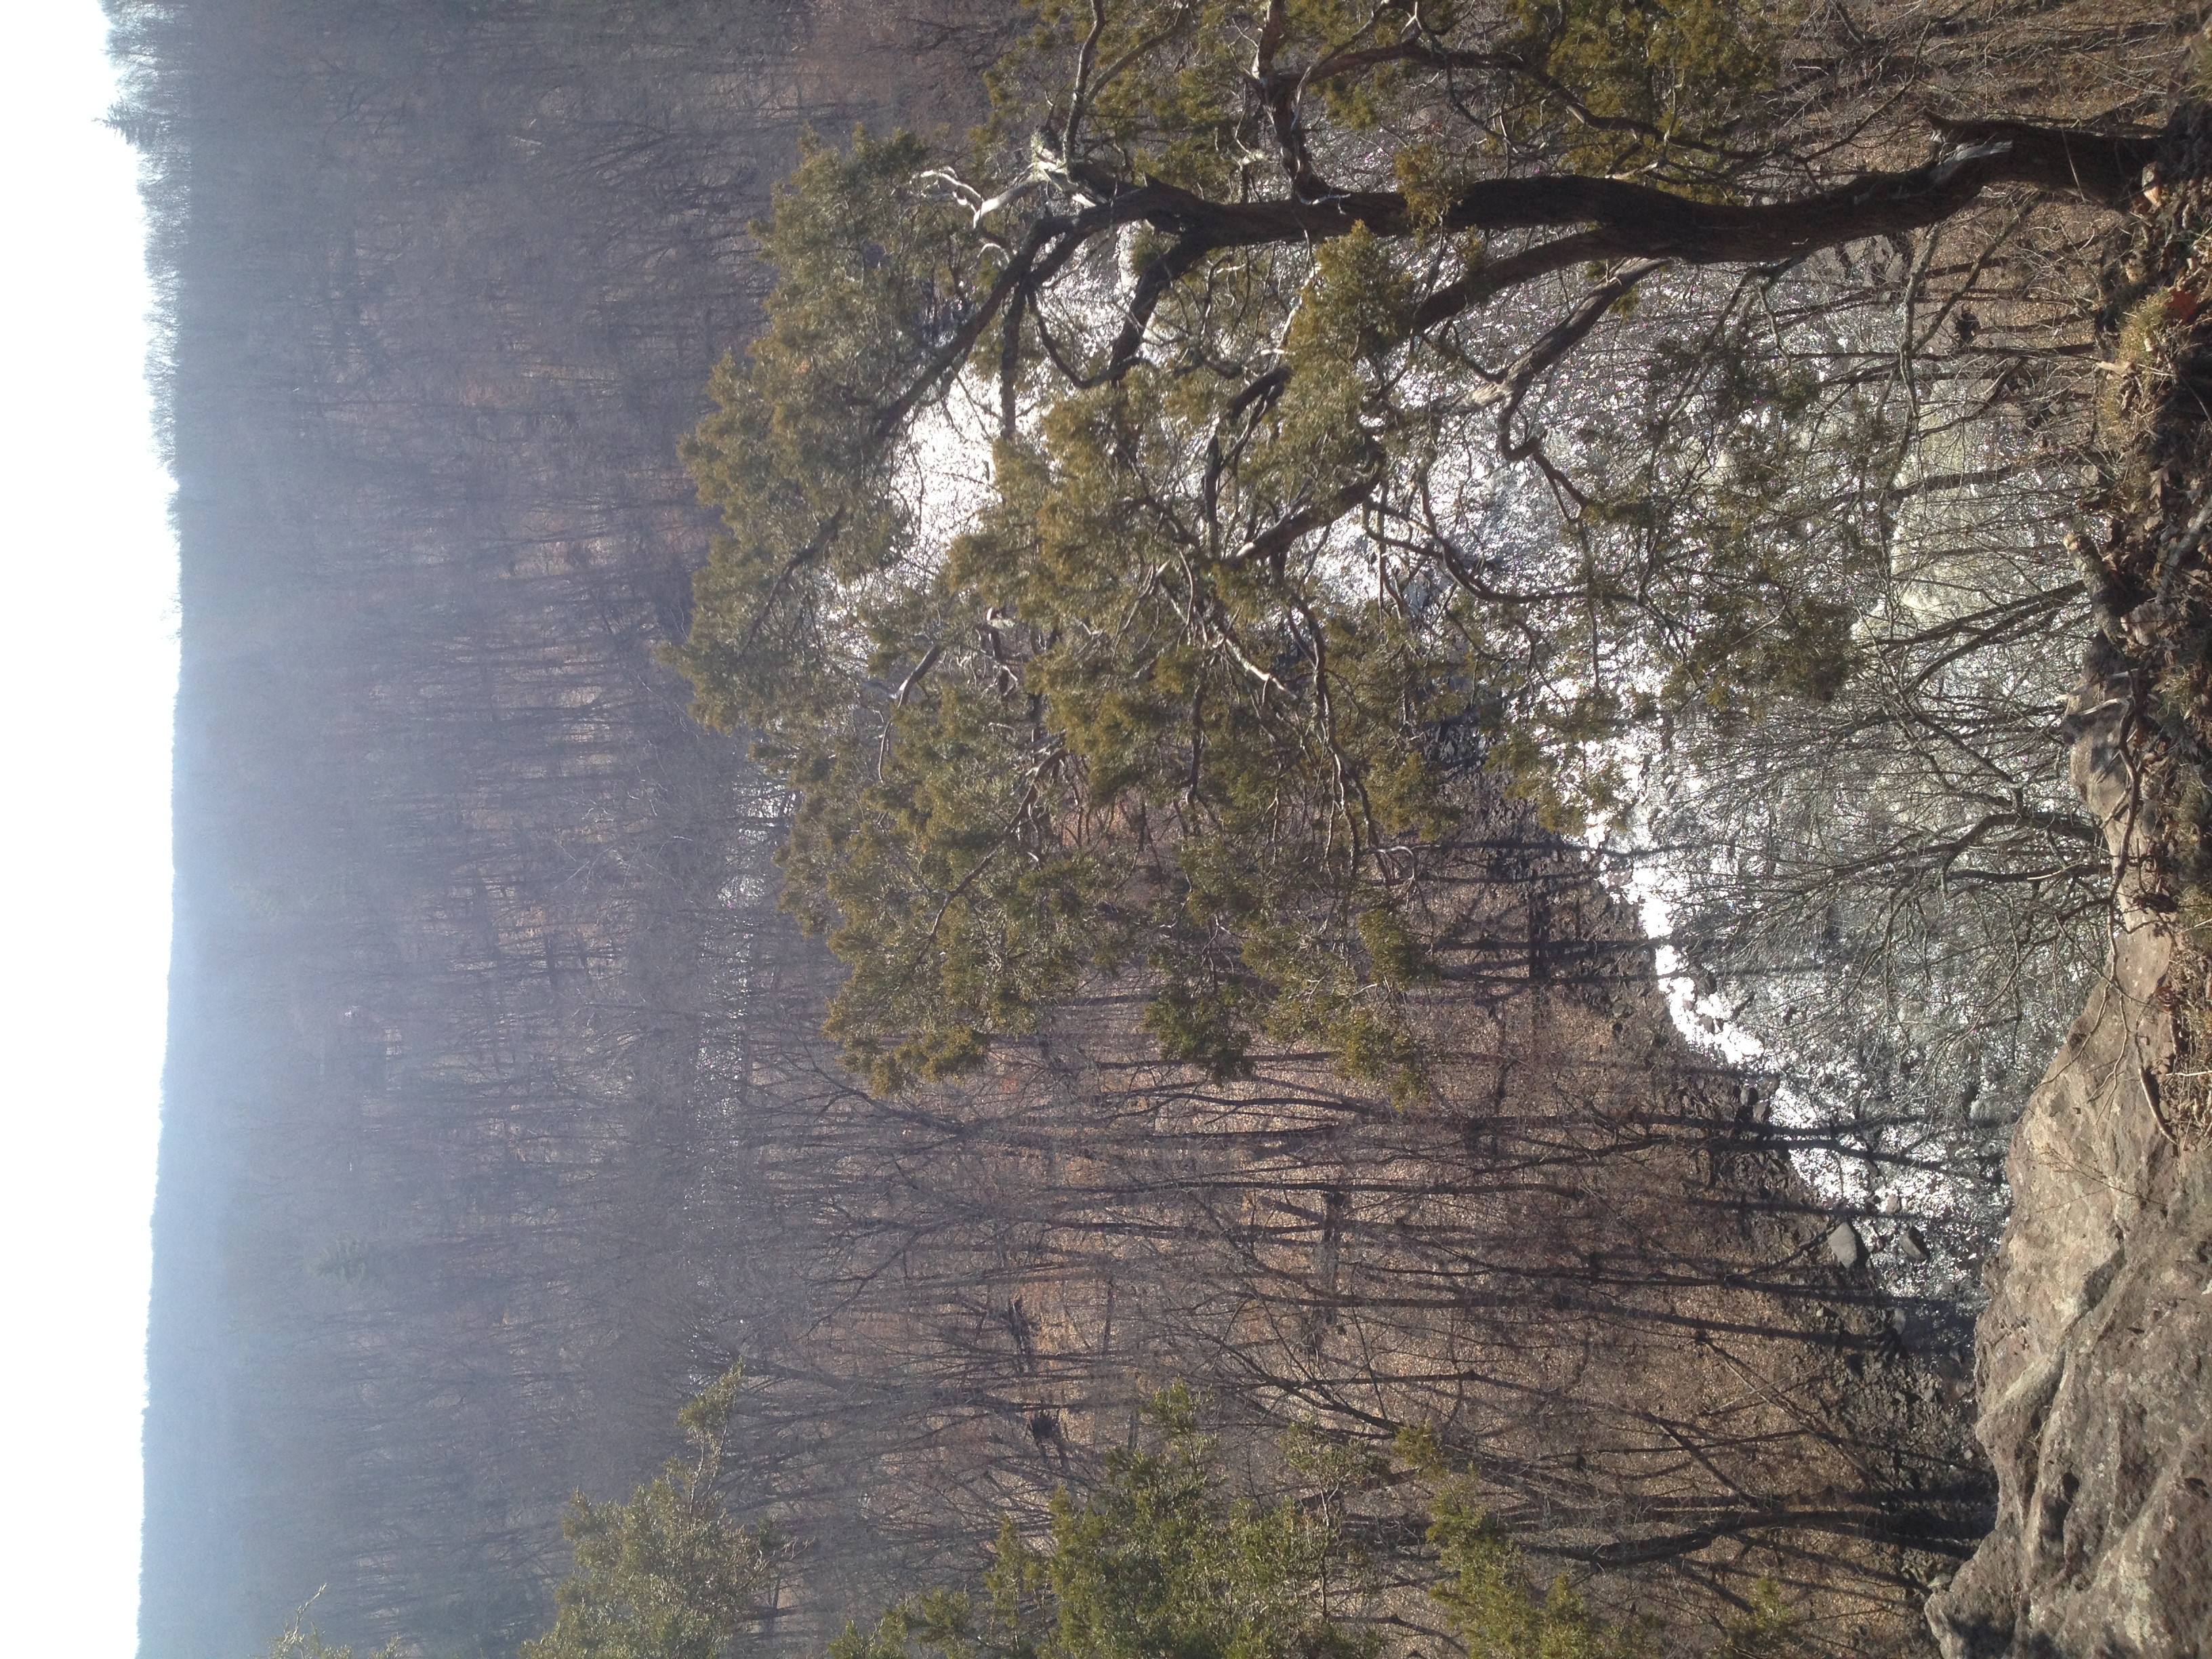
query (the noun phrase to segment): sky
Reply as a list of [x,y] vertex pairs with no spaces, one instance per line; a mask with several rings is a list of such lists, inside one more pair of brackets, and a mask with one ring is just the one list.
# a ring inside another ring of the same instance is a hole
[[169,485],[154,451],[144,377],[149,301],[133,158],[120,138],[98,124],[113,94],[98,0],[8,0],[0,38],[0,218],[8,242],[0,276],[0,478],[9,510],[0,536],[0,624],[12,635],[0,652],[0,1033],[10,1058],[0,1085],[0,1583],[9,1607],[7,1649],[22,1655],[118,1659],[135,1651],[149,1245],[170,926],[169,769],[176,660],[176,558],[166,517]]

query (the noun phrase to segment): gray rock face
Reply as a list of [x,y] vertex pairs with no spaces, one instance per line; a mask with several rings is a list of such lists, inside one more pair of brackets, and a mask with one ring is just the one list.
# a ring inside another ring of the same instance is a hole
[[[1981,1437],[2000,1481],[1996,1527],[1969,1564],[1928,1606],[1929,1621],[1948,1659],[2126,1656],[2130,1659],[2192,1659],[2212,1651],[2212,1159],[2179,1144],[2160,1116],[2157,1080],[2174,1050],[2171,1016],[2157,997],[2172,957],[2172,941],[2151,915],[2124,899],[2113,976],[2098,989],[2021,1117],[2008,1163],[2015,1205],[1978,1334]],[[2125,811],[2127,784],[2117,734],[2125,687],[2106,683],[2077,698],[2074,781],[2109,826]]]

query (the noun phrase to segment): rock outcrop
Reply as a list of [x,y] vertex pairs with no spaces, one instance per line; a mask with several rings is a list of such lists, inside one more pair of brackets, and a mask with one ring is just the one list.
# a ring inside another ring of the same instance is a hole
[[2203,553],[2212,504],[2212,123],[2200,109],[2178,118],[2112,296],[2115,419],[2135,423],[2139,440],[2113,498],[2107,545],[2079,545],[2100,628],[2074,708],[2073,782],[2104,823],[2116,870],[2110,968],[2021,1117],[2008,1163],[2014,1206],[1978,1332],[1979,1433],[2000,1483],[1996,1526],[1970,1563],[1929,1605],[1929,1620],[1948,1659],[2033,1656],[2187,1659],[2212,1651],[2212,1158],[2207,1158],[2208,1007],[2208,730],[2212,730],[2212,580]]
[[[2120,905],[2110,976],[2096,990],[2020,1122],[2008,1164],[2015,1207],[1979,1330],[1980,1434],[1999,1477],[1999,1511],[1995,1531],[1929,1612],[1948,1659],[2001,1655],[2196,1656],[2212,1640],[2212,1160],[2192,1155],[2161,1113],[2160,1081],[2175,1051],[2171,1000],[2160,996],[2174,957],[2174,935],[2133,890]],[[2131,834],[2132,785],[2121,729],[2131,696],[2126,678],[2094,676],[2077,703],[2075,779],[2117,843]]]

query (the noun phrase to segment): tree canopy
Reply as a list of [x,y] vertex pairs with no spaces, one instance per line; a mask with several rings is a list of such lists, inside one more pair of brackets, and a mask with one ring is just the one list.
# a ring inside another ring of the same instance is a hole
[[764,336],[720,367],[686,460],[728,526],[697,581],[690,637],[672,651],[708,723],[755,732],[759,758],[799,797],[784,865],[788,902],[851,968],[829,1029],[879,1090],[966,1069],[1093,973],[1140,970],[1162,1054],[1233,1077],[1257,1034],[1326,1047],[1348,1073],[1417,1081],[1405,999],[1436,967],[1421,878],[1448,855],[1470,779],[1526,799],[1547,828],[1580,830],[1618,809],[1636,736],[1680,714],[1748,721],[1778,701],[1832,698],[1853,675],[1858,573],[1885,558],[1882,517],[1851,481],[1896,450],[1894,418],[1765,340],[1746,297],[1815,252],[1936,225],[1998,187],[2124,204],[2151,152],[2148,137],[1948,120],[1922,165],[1869,169],[1767,14],[1724,0],[1355,4],[1347,0],[1039,0],[1034,28],[994,71],[994,118],[958,155],[904,136],[811,147],[758,236],[778,276]]
[[1344,1530],[1342,1508],[1325,1491],[1311,1503],[1289,1493],[1266,1503],[1237,1497],[1228,1490],[1211,1440],[1199,1431],[1196,1397],[1178,1384],[1149,1403],[1154,1445],[1110,1450],[1100,1485],[1080,1499],[1063,1489],[1054,1497],[1048,1537],[1031,1542],[1008,1513],[980,1595],[939,1589],[900,1601],[870,1631],[851,1626],[830,1650],[830,1659],[1371,1659],[1382,1648],[1376,1631],[1359,1627],[1358,1553]]
[[[901,1598],[869,1627],[848,1624],[825,1659],[1380,1659],[1408,1622],[1391,1609],[1408,1586],[1379,1573],[1360,1534],[1359,1494],[1409,1486],[1427,1506],[1426,1552],[1409,1588],[1433,1604],[1470,1659],[1628,1659],[1663,1650],[1652,1620],[1602,1617],[1564,1575],[1545,1583],[1481,1504],[1474,1478],[1455,1466],[1431,1428],[1400,1432],[1392,1457],[1380,1457],[1301,1429],[1282,1444],[1283,1489],[1266,1498],[1238,1494],[1200,1420],[1200,1397],[1177,1383],[1146,1403],[1147,1435],[1106,1455],[1102,1479],[1085,1495],[1057,1491],[1042,1530],[1011,1507],[1004,1514],[992,1562],[971,1588],[934,1587]],[[713,1659],[731,1650],[758,1613],[758,1534],[737,1527],[708,1482],[675,1464],[624,1504],[576,1504],[577,1572],[559,1589],[560,1620],[552,1633],[524,1647],[526,1659]],[[1730,1621],[1712,1659],[1755,1659],[1783,1650],[1796,1623],[1771,1585],[1762,1582],[1748,1613]],[[735,1372],[686,1411],[685,1423],[710,1450],[727,1415]],[[742,1593],[732,1594],[732,1559],[744,1560]],[[716,1540],[708,1548],[670,1542],[678,1534]],[[680,1528],[668,1525],[672,1503],[686,1514]],[[627,1538],[618,1557],[598,1540]],[[612,1621],[594,1609],[621,1607]]]
[[[354,1659],[354,1649],[349,1644],[330,1644],[308,1618],[314,1601],[323,1593],[319,1590],[295,1612],[285,1628],[272,1642],[260,1659]],[[374,1656],[372,1659],[399,1659],[400,1644],[396,1638]]]
[[732,1519],[718,1489],[728,1423],[744,1374],[734,1368],[687,1404],[678,1419],[693,1449],[690,1461],[672,1460],[654,1480],[639,1486],[629,1500],[595,1504],[579,1492],[562,1525],[574,1551],[574,1571],[556,1590],[557,1617],[552,1630],[522,1646],[522,1659],[717,1659],[735,1629],[756,1617],[773,1582],[778,1540],[769,1526],[745,1527]]

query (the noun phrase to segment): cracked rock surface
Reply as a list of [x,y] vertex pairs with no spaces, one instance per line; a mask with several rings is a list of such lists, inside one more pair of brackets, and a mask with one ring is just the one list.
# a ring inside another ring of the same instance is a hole
[[2139,235],[2135,294],[2175,321],[2154,359],[2127,371],[2148,390],[2141,482],[2118,506],[2111,545],[2083,550],[2101,623],[2083,688],[2070,708],[2073,783],[2104,824],[2117,871],[2112,965],[2019,1121],[2007,1165],[2014,1205],[1978,1334],[1978,1432],[2000,1487],[1995,1529],[1927,1613],[1947,1659],[2079,1656],[2089,1659],[2194,1659],[2212,1653],[2212,1158],[2205,1155],[2207,971],[2203,902],[2212,889],[2205,734],[2212,711],[2212,580],[2203,546],[2212,506],[2212,314],[2201,295],[2212,283],[2212,117],[2198,108],[2176,122],[2172,151],[2179,185],[2154,193]]
[[2018,1123],[2007,1167],[2014,1204],[1977,1335],[1981,1437],[1999,1481],[1996,1525],[1970,1562],[1928,1605],[1929,1622],[1948,1659],[2200,1659],[2212,1653],[2212,110],[2196,105],[2177,114],[2114,298],[2139,325],[2115,370],[2115,413],[2140,412],[2133,471],[2115,488],[2108,544],[2080,544],[2100,625],[2083,686],[2069,709],[2073,783],[2103,823],[2117,872],[2111,965]]
[[[2159,994],[2175,953],[2172,934],[2130,895],[2124,896],[2112,975],[2094,994],[2021,1119],[2007,1165],[2016,1204],[1978,1332],[1979,1432],[2000,1480],[1996,1527],[1968,1565],[1929,1604],[1929,1622],[1948,1659],[2005,1655],[2193,1656],[2212,1651],[2212,1163],[2174,1138],[2160,1111],[2160,1081],[2174,1050],[2172,1013]],[[2128,763],[2119,739],[2128,689],[2124,680],[2096,680],[2077,702],[2075,781],[2117,837],[2127,832]]]

